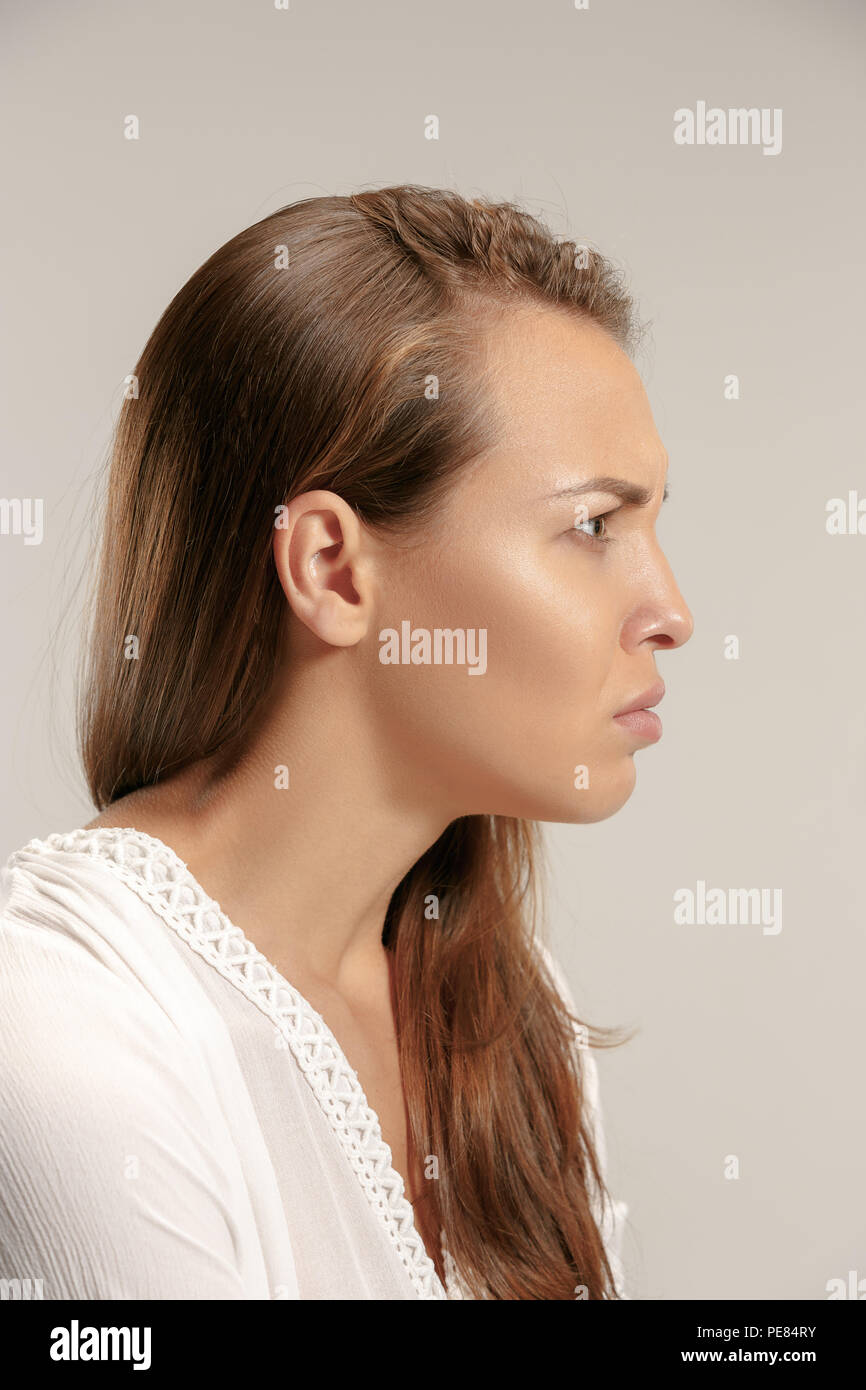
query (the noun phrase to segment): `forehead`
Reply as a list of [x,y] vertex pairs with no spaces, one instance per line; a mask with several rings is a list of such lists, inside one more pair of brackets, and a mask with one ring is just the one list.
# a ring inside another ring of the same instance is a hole
[[520,308],[495,321],[486,335],[488,386],[500,436],[494,450],[502,466],[506,459],[532,461],[531,481],[540,485],[610,472],[652,486],[665,455],[640,376],[625,352],[594,322],[581,321],[568,311]]

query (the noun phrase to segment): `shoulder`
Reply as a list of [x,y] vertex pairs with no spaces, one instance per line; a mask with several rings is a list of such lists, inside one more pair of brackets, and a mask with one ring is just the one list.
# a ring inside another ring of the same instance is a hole
[[[55,1117],[67,1111],[72,1101],[91,1117],[125,1095],[125,1110],[136,1104],[146,1105],[150,1088],[141,1084],[149,1064],[154,1082],[159,1075],[165,1084],[178,1086],[189,1073],[192,1055],[139,962],[142,953],[141,922],[146,922],[146,907],[98,863],[84,855],[66,853],[36,840],[9,857],[0,874],[0,1016],[5,1019],[0,1044],[5,1060],[1,1083],[7,1103],[13,1090],[21,1101],[28,1092],[53,1099]],[[158,922],[145,928],[156,936]]]
[[[167,1018],[155,995],[156,972],[150,976],[141,961],[160,934],[160,924],[146,905],[94,857],[36,839],[11,855],[0,872],[0,1013],[17,1024],[19,1038],[32,1033],[29,1052],[65,1048],[72,1062],[81,1049],[94,1049],[96,1039],[108,1033],[114,1041],[109,1053],[118,1059],[127,1038],[154,1045],[158,1033],[166,1034]],[[151,953],[155,962],[161,957],[158,950]]]
[[93,939],[103,925],[110,930],[112,919],[123,919],[133,908],[128,889],[106,870],[104,861],[88,850],[86,836],[76,842],[76,831],[67,836],[53,834],[46,839],[33,839],[10,855],[0,869],[0,919],[5,929],[8,924],[52,931],[78,939]]
[[165,925],[172,917],[169,907],[180,899],[182,885],[168,879],[163,863],[153,854],[137,853],[136,837],[130,832],[82,829],[32,840],[11,854],[0,870],[0,958],[9,970],[34,971],[40,968],[81,970],[109,986],[111,975],[144,993],[159,986],[160,978],[180,979],[189,975],[189,964],[172,940],[176,935]]
[[[147,978],[129,931],[130,915],[147,909],[103,868],[82,855],[65,853],[32,842],[10,857],[0,875],[0,1183],[4,1196],[0,1235],[4,1259],[22,1267],[2,1272],[4,1276],[45,1275],[45,1297],[196,1297],[189,1280],[210,1279],[218,1297],[239,1297],[233,1267],[233,1224],[229,1153],[208,1099],[207,1080],[194,1048]],[[196,1259],[183,1255],[195,1245]]]
[[10,1120],[5,1137],[30,1145],[64,1136],[71,1145],[98,1144],[98,1133],[117,1134],[119,1124],[158,1130],[175,1114],[197,1115],[207,1133],[195,1094],[202,1090],[202,1067],[184,1015],[182,986],[188,972],[147,906],[95,858],[35,840],[10,856],[0,875],[0,1098]]

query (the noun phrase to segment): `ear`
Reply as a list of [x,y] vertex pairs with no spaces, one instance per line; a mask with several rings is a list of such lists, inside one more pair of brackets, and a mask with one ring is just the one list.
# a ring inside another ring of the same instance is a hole
[[338,495],[325,489],[305,492],[277,510],[274,527],[273,557],[284,594],[295,615],[321,640],[333,646],[354,646],[368,630],[373,620],[372,561],[369,536],[353,509]]

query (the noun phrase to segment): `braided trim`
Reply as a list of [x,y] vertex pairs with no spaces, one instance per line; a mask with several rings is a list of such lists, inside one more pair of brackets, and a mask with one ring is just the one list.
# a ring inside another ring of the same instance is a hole
[[405,1196],[403,1179],[393,1168],[390,1146],[384,1141],[378,1117],[369,1105],[357,1076],[324,1019],[227,917],[215,901],[209,897],[177,854],[161,840],[130,827],[105,827],[52,833],[43,840],[33,839],[21,851],[58,850],[83,853],[99,859],[159,915],[185,942],[260,1009],[284,1037],[343,1148],[367,1198],[383,1224],[420,1299],[443,1299],[462,1296],[453,1280],[451,1259],[446,1260],[449,1288],[444,1287],[415,1227],[413,1207]]

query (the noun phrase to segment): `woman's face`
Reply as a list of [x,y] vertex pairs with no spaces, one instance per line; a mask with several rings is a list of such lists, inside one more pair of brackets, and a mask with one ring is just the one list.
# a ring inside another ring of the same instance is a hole
[[[597,327],[552,310],[516,313],[491,332],[490,349],[497,410],[504,425],[502,442],[459,474],[444,505],[417,545],[388,547],[377,607],[376,705],[402,758],[417,770],[418,785],[457,814],[489,813],[563,822],[592,822],[610,816],[626,802],[635,783],[634,754],[657,738],[614,716],[659,684],[655,652],[687,642],[694,624],[654,532],[666,482],[667,462],[640,378],[627,356]],[[418,656],[435,657],[435,629],[463,629],[468,643],[465,662],[400,662],[405,647],[378,634],[392,628],[403,642],[404,622]],[[617,496],[612,479],[645,496]],[[416,640],[419,628],[431,633],[429,652]],[[400,665],[381,661],[389,653]]]

